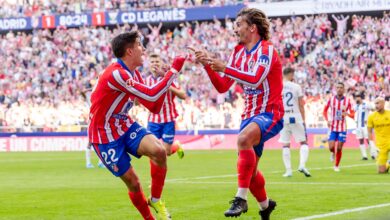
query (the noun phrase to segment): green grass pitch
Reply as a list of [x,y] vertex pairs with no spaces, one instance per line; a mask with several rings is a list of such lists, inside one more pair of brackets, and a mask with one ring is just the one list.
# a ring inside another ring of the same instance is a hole
[[[106,169],[85,169],[84,152],[40,152],[36,153],[0,153],[0,219],[105,219],[142,219],[129,200],[125,186],[120,179],[112,176]],[[280,150],[265,150],[259,166],[266,179],[268,196],[277,201],[278,205],[272,216],[272,220],[282,220],[329,213],[337,211],[390,203],[390,175],[377,175],[374,161],[361,161],[359,150],[344,150],[340,173],[335,173],[329,160],[329,152],[323,148],[310,151],[309,161],[307,165],[314,177],[308,178],[295,171],[292,178],[283,178],[284,167]],[[183,160],[179,160],[175,155],[169,158],[169,168],[163,198],[174,219],[214,220],[226,219],[223,215],[236,191],[236,166],[237,152],[232,150],[222,151],[187,151]],[[319,219],[390,219],[390,206],[375,208],[362,211],[346,213]],[[132,163],[138,174],[145,192],[149,197],[149,164],[146,158],[138,159],[133,158]],[[258,206],[253,197],[248,195],[249,211],[239,219],[259,219]],[[293,169],[297,168],[299,156],[298,150],[292,150]],[[98,160],[93,152],[94,162]]]

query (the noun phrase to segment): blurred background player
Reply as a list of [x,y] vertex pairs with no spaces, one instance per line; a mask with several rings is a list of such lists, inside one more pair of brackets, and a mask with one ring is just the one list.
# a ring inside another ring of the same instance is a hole
[[[359,141],[359,145],[362,156],[362,160],[368,160],[366,149],[365,140],[368,142],[367,117],[368,119],[369,112],[371,108],[368,103],[367,104],[364,100],[364,94],[361,92],[359,92],[354,94],[356,104],[355,105],[354,109],[355,113],[355,118],[356,126],[355,133],[356,137]],[[369,145],[369,149],[370,153],[372,159],[375,160],[377,153],[376,148],[373,146]]]
[[[168,156],[169,156],[177,152],[178,157],[181,159],[184,157],[184,151],[179,141],[174,142],[175,132],[175,120],[178,115],[174,99],[177,97],[181,99],[186,99],[186,93],[178,86],[177,82],[174,81],[170,87],[165,98],[164,103],[160,112],[156,114],[152,113],[149,114],[148,121],[147,129],[154,134],[157,138],[162,140]],[[166,72],[163,67],[163,63],[159,55],[154,53],[149,56],[150,70],[151,74],[146,78],[146,85],[153,85],[160,81]]]
[[308,158],[309,152],[309,148],[307,142],[305,123],[305,115],[303,95],[304,95],[301,88],[298,84],[293,82],[294,80],[294,69],[289,67],[283,70],[283,76],[284,77],[283,84],[283,101],[285,113],[284,116],[284,122],[283,128],[280,133],[280,137],[279,142],[283,144],[283,152],[282,150],[283,161],[286,169],[286,173],[282,176],[287,177],[292,177],[291,157],[290,148],[291,139],[291,135],[293,135],[296,142],[300,142],[300,159],[298,171],[304,174],[306,177],[310,177],[311,175],[306,167],[306,163]]
[[[91,98],[92,89],[93,85],[91,84],[89,84],[89,88],[86,89],[82,91],[80,91],[81,96],[83,97],[85,101],[89,108],[91,106],[91,102],[90,98]],[[94,167],[91,161],[91,152],[92,146],[88,141],[88,143],[85,149],[86,168],[94,168]],[[98,159],[98,166],[99,168],[103,168],[105,167],[99,157]]]
[[[148,205],[156,211],[159,219],[170,219],[170,215],[161,199],[167,171],[166,152],[164,147],[158,139],[147,130],[132,119],[128,113],[136,100],[143,105],[150,111],[156,113],[160,112],[167,91],[184,64],[185,58],[179,57],[175,58],[171,68],[165,75],[163,79],[153,86],[147,86],[137,70],[138,67],[143,65],[144,48],[139,32],[131,31],[115,36],[111,42],[111,48],[117,60],[105,69],[91,95],[91,105],[89,117],[90,121],[88,130],[89,140],[97,154],[104,164],[116,177],[120,177],[127,186],[130,199],[134,205],[145,219],[154,219]],[[138,159],[143,155],[150,157],[151,177],[151,198],[146,200],[137,175],[130,163],[131,159],[130,154]]]
[[375,107],[376,111],[370,114],[368,118],[368,122],[367,126],[368,130],[368,136],[370,143],[373,147],[375,146],[373,140],[373,133],[375,133],[375,140],[376,146],[379,151],[377,159],[378,171],[380,174],[384,173],[388,173],[389,169],[388,155],[390,151],[390,110],[385,110],[384,105],[385,107],[385,100],[381,97],[375,98]]
[[[335,158],[334,171],[338,172],[340,171],[339,166],[341,160],[343,144],[345,143],[346,139],[347,132],[346,123],[346,116],[353,118],[354,116],[354,112],[352,108],[350,99],[344,96],[345,88],[344,83],[338,82],[336,85],[336,95],[332,97],[328,100],[323,112],[323,116],[327,122],[329,130],[330,130],[328,141],[329,145],[329,149],[331,153],[331,158]],[[331,118],[328,120],[328,113],[329,109]],[[337,145],[335,148],[335,143],[337,140]]]
[[235,81],[242,84],[244,88],[245,110],[242,115],[242,120],[237,142],[238,150],[237,173],[238,171],[238,187],[236,195],[231,202],[231,207],[224,213],[226,217],[236,217],[248,211],[247,199],[247,195],[249,191],[253,194],[260,206],[260,215],[263,220],[268,220],[277,203],[268,198],[265,189],[265,180],[262,174],[257,168],[259,160],[262,155],[264,143],[279,133],[283,126],[283,116],[284,112],[283,108],[282,91],[283,87],[282,82],[282,68],[278,53],[270,41],[270,35],[269,31],[270,25],[269,21],[265,14],[260,10],[252,8],[244,8],[238,13],[235,23],[234,31],[239,39],[239,43],[231,54],[227,64],[220,60],[212,58],[204,51],[189,48],[195,51],[196,59],[203,64],[208,75],[212,83],[219,93],[226,93]]

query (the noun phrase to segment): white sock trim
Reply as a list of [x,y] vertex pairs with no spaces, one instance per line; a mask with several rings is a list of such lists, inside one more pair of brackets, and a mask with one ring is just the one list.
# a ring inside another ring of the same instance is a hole
[[261,211],[262,211],[268,208],[269,204],[269,200],[267,196],[267,199],[261,202],[259,202],[259,206]]
[[305,168],[307,160],[308,160],[309,152],[309,148],[307,144],[303,144],[302,146],[301,144],[300,151],[300,163],[299,168]]
[[282,156],[283,156],[283,160],[285,167],[286,171],[288,172],[292,172],[291,159],[291,153],[290,148],[286,147],[283,147]]
[[236,195],[236,197],[239,197],[245,200],[247,200],[247,196],[249,191],[249,188],[238,188]]

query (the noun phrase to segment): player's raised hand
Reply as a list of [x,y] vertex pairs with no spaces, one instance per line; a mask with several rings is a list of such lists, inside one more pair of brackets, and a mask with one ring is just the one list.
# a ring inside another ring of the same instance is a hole
[[213,71],[220,72],[224,72],[226,68],[226,65],[221,61],[217,59],[212,59],[208,61],[208,63]]
[[178,56],[174,58],[173,62],[171,67],[178,72],[180,72],[183,66],[186,59],[187,58],[182,56]]
[[195,54],[195,60],[205,66],[206,65],[208,64],[210,60],[208,54],[203,50],[196,49],[193,47],[189,46],[186,48]]

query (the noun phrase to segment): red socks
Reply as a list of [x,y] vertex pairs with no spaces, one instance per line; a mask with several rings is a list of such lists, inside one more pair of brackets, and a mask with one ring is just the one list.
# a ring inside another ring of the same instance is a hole
[[256,165],[256,157],[255,153],[253,149],[249,149],[251,150],[240,150],[237,164],[238,176],[238,187],[241,188],[249,188],[251,182],[251,178]]
[[342,155],[342,148],[341,150],[337,150],[337,153],[335,153],[335,159],[336,157],[335,164],[338,168]]
[[147,201],[141,189],[139,192],[128,192],[130,199],[134,205],[138,210],[141,214],[145,220],[154,220],[154,218],[150,211],[149,207],[148,206]]
[[176,153],[179,147],[176,143],[175,145],[175,141],[171,146],[171,154],[172,154]]
[[265,180],[261,172],[259,171],[257,171],[255,176],[251,179],[250,186],[250,188],[249,186],[251,192],[258,202],[262,202],[266,200],[267,198],[266,192],[265,189]]
[[150,160],[151,174],[151,195],[152,197],[157,199],[161,198],[162,191],[164,186],[165,179],[167,171],[167,168],[163,168],[158,166],[151,161]]

